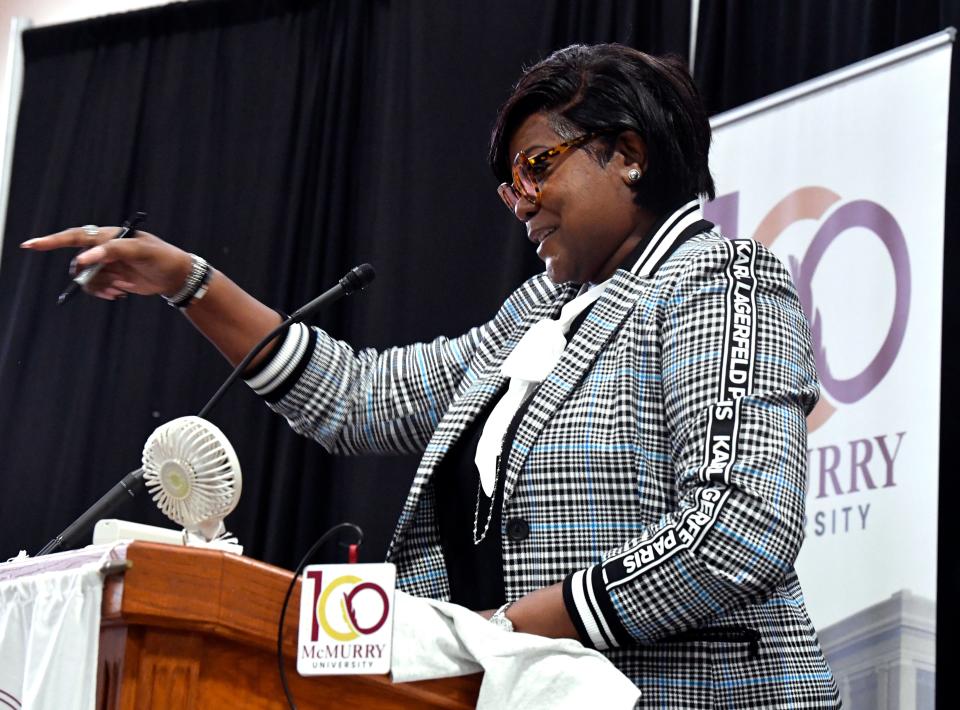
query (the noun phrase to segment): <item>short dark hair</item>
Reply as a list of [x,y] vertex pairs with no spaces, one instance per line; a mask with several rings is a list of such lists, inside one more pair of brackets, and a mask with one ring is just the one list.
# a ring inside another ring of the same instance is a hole
[[647,169],[636,189],[637,203],[660,215],[698,196],[715,197],[715,187],[707,163],[712,130],[698,91],[682,59],[675,56],[655,57],[619,44],[575,45],[557,51],[524,72],[510,96],[499,111],[491,138],[488,161],[499,181],[510,182],[513,156],[509,155],[509,142],[514,132],[531,115],[541,112],[549,113],[554,128],[565,140],[589,131],[606,136],[606,153],[596,156],[602,165],[612,156],[617,133],[633,130],[644,139],[647,147]]

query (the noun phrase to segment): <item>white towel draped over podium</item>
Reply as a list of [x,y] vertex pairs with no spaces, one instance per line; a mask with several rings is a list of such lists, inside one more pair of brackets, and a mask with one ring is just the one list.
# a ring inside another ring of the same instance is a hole
[[571,639],[553,639],[521,633],[508,633],[494,626],[472,611],[457,605],[414,597],[397,590],[395,594],[395,617],[392,677],[395,682],[402,682],[454,676],[485,671],[477,703],[478,710],[499,710],[503,708],[543,708],[579,710],[588,707],[630,710],[640,696],[640,690],[603,655]]
[[49,571],[10,579],[0,579],[0,707],[29,710],[93,709],[95,703],[97,659],[103,583],[98,560],[74,569]]

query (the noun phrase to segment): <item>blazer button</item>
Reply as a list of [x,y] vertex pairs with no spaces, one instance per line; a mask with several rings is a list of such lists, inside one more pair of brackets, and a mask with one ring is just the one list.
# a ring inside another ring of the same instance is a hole
[[518,542],[526,539],[529,535],[529,524],[522,518],[512,518],[507,522],[506,529],[507,535],[510,540]]

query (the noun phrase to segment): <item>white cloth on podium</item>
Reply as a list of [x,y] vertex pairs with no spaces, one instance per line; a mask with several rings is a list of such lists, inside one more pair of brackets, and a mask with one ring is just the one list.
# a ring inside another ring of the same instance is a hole
[[0,706],[27,710],[91,710],[95,707],[96,675],[103,580],[99,572],[100,560],[72,569],[37,572],[30,576],[21,576],[0,580]]
[[395,595],[392,677],[396,683],[484,672],[477,705],[478,710],[543,707],[552,709],[593,707],[631,709],[640,696],[640,690],[603,655],[571,639],[553,639],[527,634],[506,632],[491,624],[476,613],[458,605],[412,596],[398,590]]

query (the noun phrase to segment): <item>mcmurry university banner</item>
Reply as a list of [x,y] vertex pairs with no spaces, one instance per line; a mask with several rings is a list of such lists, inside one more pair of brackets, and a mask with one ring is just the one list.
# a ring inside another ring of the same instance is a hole
[[751,237],[769,247],[789,268],[809,320],[822,388],[821,400],[809,419],[806,537],[797,566],[809,609],[848,706],[879,708],[933,708],[935,671],[935,617],[941,318],[948,93],[953,30],[938,34],[714,118],[712,161],[719,196],[705,211],[731,237]]

